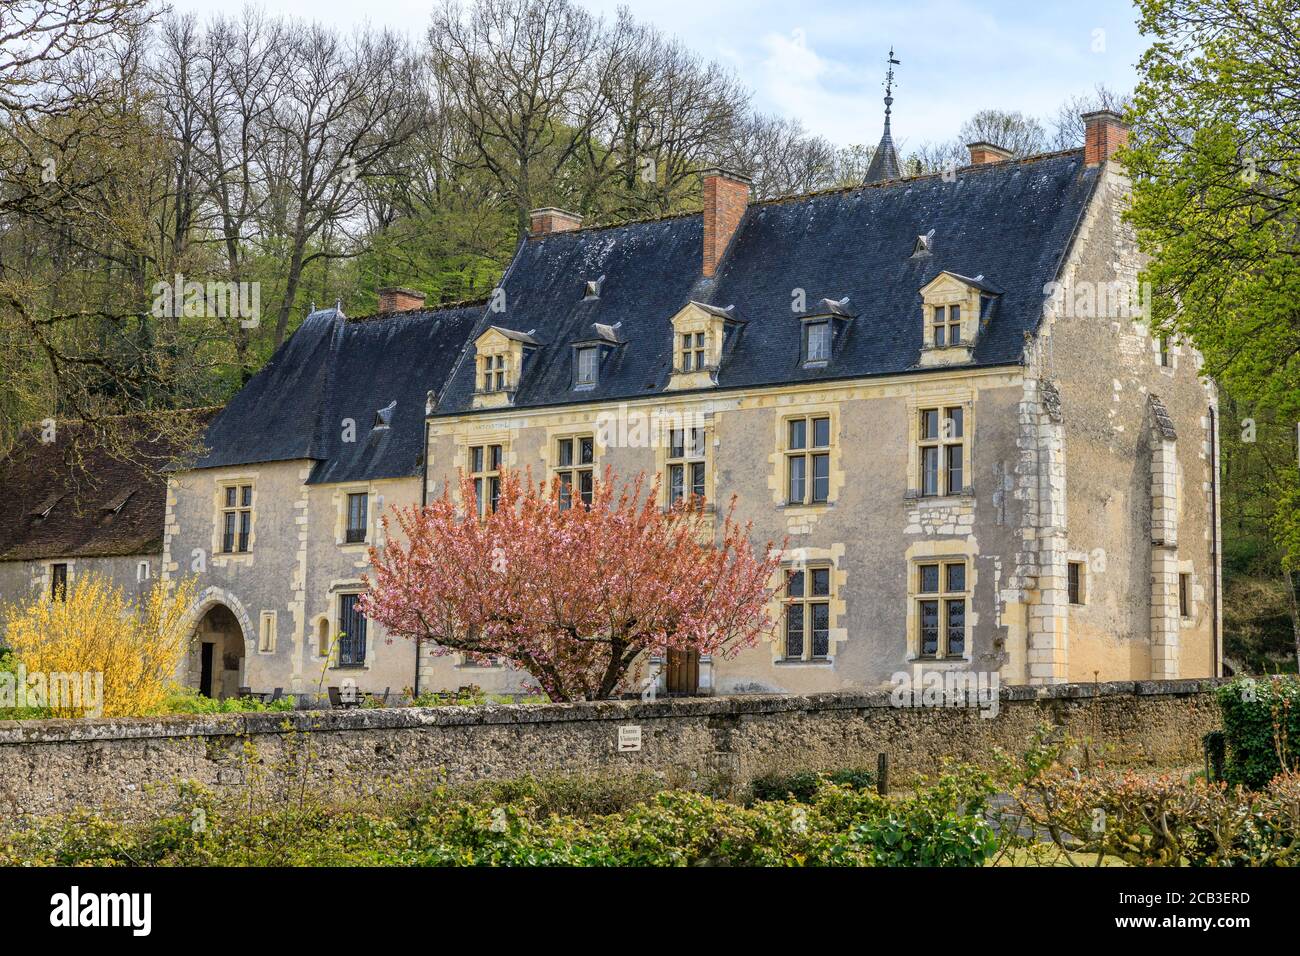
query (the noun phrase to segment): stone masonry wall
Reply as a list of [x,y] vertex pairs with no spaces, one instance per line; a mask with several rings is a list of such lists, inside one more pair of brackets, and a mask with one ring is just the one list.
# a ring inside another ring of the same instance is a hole
[[[66,721],[0,722],[0,799],[10,816],[47,814],[82,807],[112,814],[144,815],[170,806],[180,781],[191,780],[219,792],[239,792],[253,772],[245,755],[251,743],[264,770],[283,766],[286,756],[308,752],[311,790],[354,796],[394,784],[504,779],[526,775],[652,772],[672,786],[713,780],[738,789],[767,772],[875,766],[878,753],[889,753],[894,777],[935,770],[944,756],[989,765],[998,746],[1019,753],[1042,723],[1052,725],[1112,765],[1179,766],[1199,761],[1201,735],[1219,725],[1209,681],[1162,681],[1003,688],[996,717],[981,717],[978,709],[925,709],[892,707],[889,693],[692,698],[655,701],[280,713]],[[295,791],[302,781],[292,773],[259,774],[271,790]],[[619,728],[640,726],[641,750],[619,753]]]

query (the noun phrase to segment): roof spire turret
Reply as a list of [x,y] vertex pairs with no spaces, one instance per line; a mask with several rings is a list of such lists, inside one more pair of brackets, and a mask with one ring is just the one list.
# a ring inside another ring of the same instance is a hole
[[864,178],[864,185],[899,178],[901,174],[901,164],[891,136],[891,113],[893,101],[892,90],[894,79],[894,66],[902,64],[895,56],[892,45],[888,55],[884,102],[885,106],[883,135],[869,165]]

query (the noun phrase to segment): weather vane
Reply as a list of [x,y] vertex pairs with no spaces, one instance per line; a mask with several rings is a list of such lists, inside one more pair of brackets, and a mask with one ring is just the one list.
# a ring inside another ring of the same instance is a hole
[[893,67],[896,65],[901,65],[901,61],[895,58],[894,50],[891,45],[888,58],[888,62],[889,66],[887,71],[885,104],[886,108],[886,115],[888,115],[893,102],[892,91],[892,86],[894,79],[894,72]]

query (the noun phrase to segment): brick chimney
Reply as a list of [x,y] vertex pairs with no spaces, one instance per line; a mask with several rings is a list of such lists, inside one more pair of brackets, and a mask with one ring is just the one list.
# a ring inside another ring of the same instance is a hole
[[545,207],[530,211],[530,217],[529,234],[535,236],[576,230],[581,227],[583,216],[552,207]]
[[1119,148],[1128,145],[1129,129],[1118,112],[1107,110],[1099,110],[1083,114],[1081,118],[1085,124],[1085,162],[1087,166],[1096,166],[1110,159]]
[[703,247],[702,272],[705,277],[712,277],[745,213],[749,199],[751,180],[742,175],[715,168],[703,172]]
[[968,144],[971,165],[981,165],[1006,161],[1012,158],[1012,153],[1004,148],[985,141],[981,141]]
[[425,294],[411,289],[399,287],[387,287],[378,289],[379,305],[378,310],[379,314],[387,314],[404,311],[420,309],[424,306],[426,298]]

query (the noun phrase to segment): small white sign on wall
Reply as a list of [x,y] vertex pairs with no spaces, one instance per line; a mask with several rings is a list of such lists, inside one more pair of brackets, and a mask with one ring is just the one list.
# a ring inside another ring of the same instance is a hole
[[629,752],[640,751],[642,747],[642,730],[640,725],[626,725],[618,727],[618,752]]

